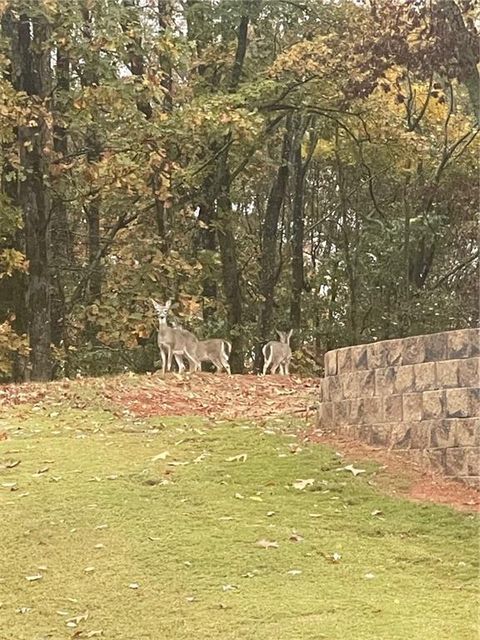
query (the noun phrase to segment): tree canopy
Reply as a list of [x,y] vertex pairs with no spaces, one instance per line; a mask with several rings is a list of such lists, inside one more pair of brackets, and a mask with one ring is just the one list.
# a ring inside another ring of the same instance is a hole
[[474,325],[478,319],[477,292],[478,136],[480,116],[479,51],[475,3],[456,0],[383,2],[272,0],[1,0],[0,83],[0,378],[17,380],[153,369],[156,358],[154,313],[148,298],[173,299],[178,321],[203,337],[229,337],[233,346],[231,361],[234,373],[260,364],[262,343],[274,337],[274,329],[292,329],[297,371],[320,371],[324,351],[340,346]]

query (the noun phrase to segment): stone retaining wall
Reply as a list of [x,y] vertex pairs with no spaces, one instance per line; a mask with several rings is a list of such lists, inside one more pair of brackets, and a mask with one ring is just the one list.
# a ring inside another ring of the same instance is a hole
[[466,329],[344,348],[328,352],[325,356],[325,376],[321,381],[321,394],[318,423],[321,430],[359,439],[374,446],[406,451],[415,461],[456,479],[478,485],[480,474],[480,444],[479,329]]

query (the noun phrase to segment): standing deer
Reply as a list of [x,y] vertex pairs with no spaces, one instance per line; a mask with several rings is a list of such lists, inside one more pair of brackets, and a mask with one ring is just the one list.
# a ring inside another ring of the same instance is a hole
[[177,328],[169,327],[167,323],[167,318],[168,312],[171,306],[171,302],[169,299],[164,306],[152,299],[151,300],[159,320],[158,337],[158,344],[162,361],[162,372],[164,375],[166,370],[171,370],[172,360],[173,355],[178,362],[177,357],[178,355],[182,365],[181,372],[185,369],[183,363],[182,356],[185,355],[189,362],[190,366],[190,371],[197,371],[202,367],[197,357],[198,340],[194,334],[182,328]]
[[275,374],[279,367],[281,375],[289,375],[289,366],[292,355],[291,349],[289,343],[293,330],[286,332],[276,330],[281,341],[269,341],[262,349],[264,360],[263,374],[264,376],[271,365],[271,374]]
[[[229,358],[231,351],[231,343],[223,339],[215,338],[198,342],[196,356],[199,362],[211,362],[216,368],[216,374],[223,368],[231,376],[231,372],[229,362]],[[184,371],[184,366],[182,354],[173,353],[180,373]]]

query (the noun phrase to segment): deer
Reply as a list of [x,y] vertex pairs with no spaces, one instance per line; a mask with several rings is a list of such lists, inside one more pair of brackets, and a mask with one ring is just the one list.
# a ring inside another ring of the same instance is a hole
[[180,373],[185,369],[182,356],[184,355],[189,362],[190,367],[190,371],[198,371],[201,367],[197,354],[199,341],[194,334],[182,328],[168,326],[167,321],[168,312],[171,306],[171,300],[169,300],[163,305],[152,299],[150,299],[159,319],[158,335],[157,339],[162,361],[162,375],[171,370],[172,362],[172,356],[175,356],[178,365],[181,360],[181,364]]
[[275,374],[279,367],[281,375],[289,375],[289,366],[292,355],[292,352],[289,343],[293,330],[286,332],[275,330],[281,341],[271,341],[263,346],[262,351],[264,358],[263,375],[266,375],[267,369],[271,367],[270,374]]
[[[211,362],[216,368],[215,374],[224,369],[231,376],[231,371],[229,361],[232,346],[230,342],[225,339],[217,338],[198,341],[196,356],[199,362]],[[180,373],[185,369],[182,354],[174,353],[174,357]],[[174,321],[172,321],[173,328],[180,329],[180,325]]]

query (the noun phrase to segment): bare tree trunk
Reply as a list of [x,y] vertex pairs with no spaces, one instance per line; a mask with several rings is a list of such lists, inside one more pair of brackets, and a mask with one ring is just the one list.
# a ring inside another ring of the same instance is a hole
[[[88,227],[88,263],[92,270],[88,285],[88,301],[92,302],[100,298],[102,285],[102,266],[97,257],[101,249],[100,236],[100,209],[101,197],[99,193],[93,193],[84,206]],[[102,145],[100,132],[95,121],[88,125],[85,137],[85,143],[87,150],[87,162],[93,165],[99,161],[102,153]],[[99,83],[98,73],[91,60],[87,60],[82,77],[82,86],[87,87],[96,87]],[[93,36],[93,17],[87,3],[82,7],[83,27],[83,34],[87,40],[91,40]],[[96,330],[92,325],[87,328],[88,336],[93,340]]]
[[29,317],[28,328],[30,345],[31,375],[32,380],[48,380],[51,376],[51,307],[49,261],[50,255],[50,231],[51,197],[48,181],[49,165],[47,154],[52,142],[46,118],[47,103],[51,90],[50,50],[48,46],[50,27],[47,19],[40,13],[32,17],[22,13],[15,25],[18,36],[18,49],[12,56],[13,74],[19,89],[38,100],[42,101],[42,105],[35,105],[34,126],[19,126],[18,136],[20,151],[20,161],[25,178],[19,183],[19,203],[23,212],[26,246],[26,256],[29,262],[27,305]]
[[[24,271],[16,270],[10,277],[0,279],[1,320],[9,318],[14,331],[20,336],[28,334],[28,314],[26,304],[28,279]],[[18,30],[11,10],[6,10],[2,16],[1,25],[1,32],[6,41],[10,42],[11,58],[12,62],[5,71],[5,76],[16,90],[19,90],[20,70]],[[8,147],[6,143],[1,178],[1,189],[10,204],[15,207],[19,207],[18,178],[17,170],[7,159]],[[18,353],[12,353],[12,379],[17,383],[29,378],[28,359]],[[12,247],[25,255],[25,239],[23,229],[12,230]]]
[[284,135],[280,163],[269,192],[262,229],[262,243],[260,259],[260,271],[259,290],[261,298],[258,322],[258,333],[261,343],[257,345],[255,361],[256,370],[260,370],[262,362],[261,344],[271,337],[273,329],[274,292],[278,277],[277,260],[278,228],[281,210],[285,196],[289,173],[289,163],[291,147],[291,130],[288,122]]
[[[51,228],[52,264],[52,341],[54,345],[58,346],[65,341],[65,328],[66,314],[63,275],[65,267],[71,264],[73,259],[73,251],[66,202],[55,190],[55,180],[53,184]],[[64,107],[63,103],[70,88],[70,62],[68,53],[61,48],[57,48],[56,57],[56,82],[57,88],[54,109],[54,149],[57,156],[55,160],[59,161],[68,154],[68,132],[61,120]],[[59,193],[61,189],[61,175],[57,183]],[[60,91],[60,99],[57,98]]]

